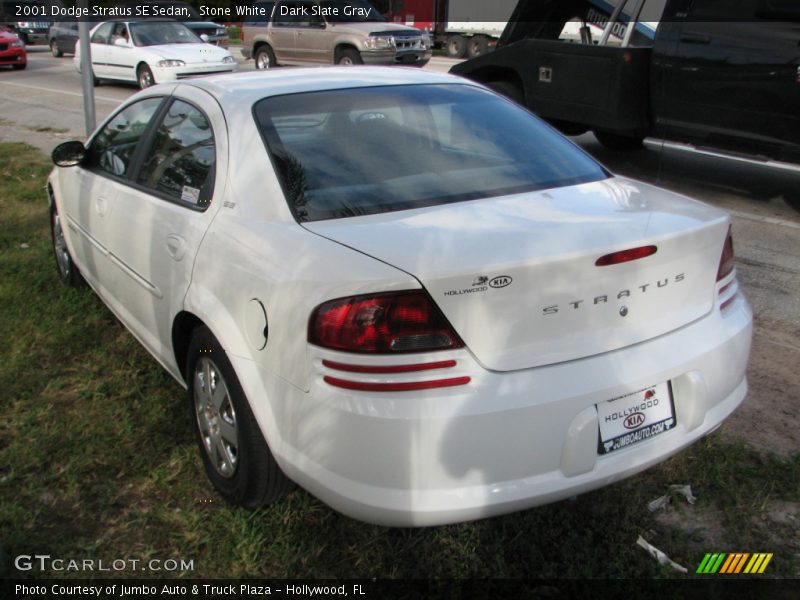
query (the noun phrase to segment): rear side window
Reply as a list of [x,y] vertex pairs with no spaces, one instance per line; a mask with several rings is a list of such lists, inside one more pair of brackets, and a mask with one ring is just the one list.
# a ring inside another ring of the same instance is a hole
[[592,158],[524,109],[489,92],[469,85],[446,84],[375,87],[305,93],[267,98],[255,104],[254,114],[272,157],[289,204],[298,221],[311,221],[387,212],[577,184],[607,178],[607,173]]
[[91,43],[102,44],[106,44],[110,43],[110,39],[112,30],[114,26],[114,22],[108,22],[101,25],[94,33],[91,38]]
[[152,146],[140,169],[137,179],[138,183],[166,195],[171,199],[202,207],[209,205],[213,190],[216,158],[213,133],[207,118],[199,109],[183,101],[175,100],[168,109],[162,121],[155,132]]

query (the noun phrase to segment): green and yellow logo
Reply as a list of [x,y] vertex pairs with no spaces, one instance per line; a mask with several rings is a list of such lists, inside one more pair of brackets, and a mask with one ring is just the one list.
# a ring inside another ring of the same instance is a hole
[[773,553],[707,553],[695,573],[702,574],[762,574],[773,557]]

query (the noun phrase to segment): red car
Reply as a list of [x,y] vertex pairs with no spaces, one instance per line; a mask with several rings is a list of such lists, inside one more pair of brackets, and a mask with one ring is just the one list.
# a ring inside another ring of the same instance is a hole
[[16,70],[21,70],[26,68],[27,60],[25,45],[16,34],[5,28],[0,28],[0,66],[10,65]]

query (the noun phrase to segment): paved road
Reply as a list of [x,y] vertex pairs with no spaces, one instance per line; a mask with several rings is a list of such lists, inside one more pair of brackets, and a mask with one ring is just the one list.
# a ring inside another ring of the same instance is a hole
[[[751,390],[748,401],[725,426],[758,446],[783,453],[796,452],[800,445],[800,412],[793,408],[800,397],[800,215],[787,204],[785,198],[791,190],[800,190],[800,177],[770,173],[713,159],[657,152],[652,150],[630,153],[611,153],[601,148],[592,135],[588,134],[574,140],[596,156],[614,172],[652,182],[724,208],[732,214],[739,277],[756,314],[756,335],[750,370]],[[83,137],[83,103],[79,76],[74,69],[71,57],[55,59],[46,48],[32,47],[29,52],[29,65],[26,71],[3,71],[0,75],[0,139],[26,140],[47,151],[62,139]],[[100,120],[137,89],[132,85],[105,84],[95,89],[97,115]],[[436,57],[427,68],[446,72],[455,61]],[[253,70],[253,63],[241,61],[240,70]]]

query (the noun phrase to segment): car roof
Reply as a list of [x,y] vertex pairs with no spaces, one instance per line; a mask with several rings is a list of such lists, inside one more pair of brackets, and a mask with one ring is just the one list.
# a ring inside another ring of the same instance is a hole
[[251,104],[264,97],[325,90],[396,85],[460,83],[475,86],[475,83],[449,74],[427,71],[414,67],[406,67],[331,66],[329,67],[289,68],[261,71],[253,71],[209,76],[181,81],[178,85],[188,85],[202,89],[214,96],[223,107],[227,104]]

